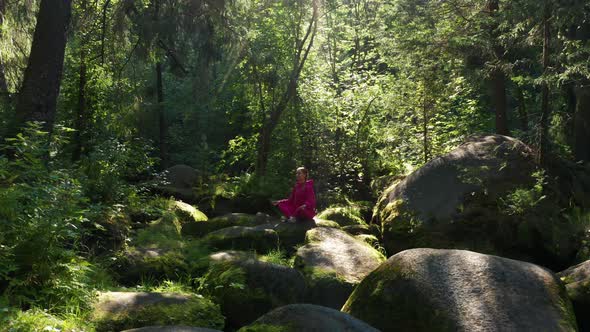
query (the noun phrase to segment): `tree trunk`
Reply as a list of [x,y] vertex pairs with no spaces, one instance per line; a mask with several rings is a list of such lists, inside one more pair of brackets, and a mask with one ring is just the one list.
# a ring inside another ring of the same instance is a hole
[[104,65],[105,61],[105,42],[107,26],[107,16],[108,10],[111,0],[107,0],[104,4],[103,7],[101,27],[101,49],[100,53],[101,61],[101,65]]
[[[2,52],[0,50],[0,100],[4,101],[8,101],[9,94],[7,82],[5,72],[5,68],[3,60]],[[0,0],[0,39],[3,38],[4,20],[4,16],[6,12],[6,0]]]
[[510,133],[508,128],[507,113],[507,109],[505,75],[500,69],[494,69],[491,75],[492,93],[493,99],[495,106],[496,117],[495,118],[496,133],[502,135],[509,135]]
[[[541,110],[540,133],[540,138],[539,140],[540,144],[538,161],[542,163],[546,157],[548,150],[548,120],[550,111],[549,108],[549,85],[547,81],[547,77],[545,77],[542,88],[542,101]],[[543,42],[543,54],[542,58],[544,71],[544,75],[548,74],[550,45],[550,26],[549,21],[551,10],[548,2],[546,0],[545,4],[543,20],[543,33],[544,37]]]
[[575,124],[574,133],[575,131],[575,147],[574,152],[576,160],[580,160],[586,162],[590,162],[590,83],[586,82],[587,84],[580,86],[576,89],[576,97],[577,101],[576,105]]
[[[508,127],[506,92],[506,79],[505,74],[498,64],[496,64],[496,68],[493,69],[490,75],[490,82],[492,90],[492,96],[496,114],[495,123],[497,134],[506,135],[510,134]],[[497,22],[493,22],[489,28],[493,46],[495,60],[500,64],[503,57],[504,49],[498,42],[498,36],[496,30],[498,26]],[[488,0],[486,4],[486,10],[492,19],[499,10],[499,0]]]
[[523,90],[521,87],[517,87],[516,90],[518,102],[518,111],[521,128],[522,131],[526,133],[529,129],[528,122],[528,113],[527,111],[525,98]]
[[66,32],[71,18],[71,0],[64,0],[56,1],[42,0],[41,2],[30,55],[25,73],[22,87],[18,97],[15,122],[11,128],[16,131],[22,127],[26,121],[40,121],[44,123],[43,129],[51,133],[55,117],[57,99],[59,92],[62,74],[66,41]]
[[293,66],[287,88],[285,92],[277,104],[271,108],[270,113],[264,118],[263,123],[259,132],[257,157],[256,166],[256,175],[261,176],[266,175],[268,159],[270,152],[270,144],[272,133],[278,124],[281,116],[283,112],[288,106],[291,101],[295,96],[297,92],[298,81],[302,70],[313,44],[317,28],[317,21],[318,9],[316,0],[313,0],[313,14],[308,26],[305,36],[298,42],[297,49],[295,50]]
[[74,126],[75,131],[74,140],[75,147],[72,155],[72,159],[74,162],[80,160],[82,154],[86,152],[86,146],[87,124],[88,120],[87,109],[86,86],[87,80],[86,52],[83,48],[80,52],[79,84],[78,97],[78,108]]
[[157,105],[159,117],[159,142],[160,152],[161,166],[163,169],[168,167],[167,137],[167,125],[165,117],[164,100],[163,86],[162,75],[162,67],[161,62],[157,62],[156,66],[157,82]]
[[573,150],[575,149],[575,124],[574,120],[576,112],[576,99],[575,84],[569,83],[564,87],[565,91],[566,98],[567,112],[567,116],[565,126],[565,133],[567,145]]

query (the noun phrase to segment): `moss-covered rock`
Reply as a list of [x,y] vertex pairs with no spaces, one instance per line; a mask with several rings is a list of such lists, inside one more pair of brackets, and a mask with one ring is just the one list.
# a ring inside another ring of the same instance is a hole
[[199,222],[207,221],[208,217],[202,212],[190,204],[175,200],[171,204],[171,209],[177,216],[181,224],[185,224]]
[[178,325],[197,326],[215,329],[223,329],[224,321],[219,308],[209,300],[199,296],[192,296],[179,294],[130,292],[107,292],[100,295],[91,318],[95,323],[97,332],[106,331],[116,331],[153,325]]
[[175,280],[182,276],[188,275],[190,271],[190,267],[185,258],[182,251],[177,249],[172,250],[168,249],[128,247],[117,259],[111,266],[117,274],[118,281],[123,285],[132,286],[142,279],[147,278],[155,280],[168,279]]
[[333,308],[340,309],[356,285],[367,275],[385,260],[384,256],[366,243],[359,241],[344,231],[332,228],[318,228],[308,231],[306,238],[307,244],[298,249],[295,259],[294,267],[303,272],[308,286],[308,295],[306,301],[310,303],[317,304]]
[[182,234],[195,237],[200,237],[214,231],[229,227],[236,226],[252,227],[258,225],[265,224],[270,222],[270,216],[260,213],[255,215],[251,214],[237,213],[232,213],[222,216],[213,218],[203,222],[192,223],[183,225]]
[[274,308],[288,304],[301,302],[305,293],[305,282],[302,276],[297,270],[283,266],[259,261],[250,254],[241,254],[234,252],[218,253],[211,256],[211,264],[209,269],[202,279],[200,290],[216,299],[216,303],[220,303],[222,312],[227,318],[227,323],[230,328],[238,328],[250,323],[263,314]]
[[225,249],[248,250],[255,250],[259,252],[266,252],[273,249],[277,249],[279,245],[279,238],[277,232],[271,229],[266,229],[238,226],[233,226],[209,233],[202,241],[212,247],[221,250]]
[[315,223],[317,227],[321,227],[336,228],[340,229],[341,227],[338,223],[334,221],[316,218],[315,219]]
[[294,223],[288,223],[284,222],[282,223],[272,224],[269,226],[263,226],[266,227],[271,227],[278,233],[279,237],[280,247],[285,250],[289,255],[295,252],[295,247],[300,245],[304,243],[306,235],[308,231],[317,227],[315,220],[311,219],[306,220],[301,220]]
[[322,219],[331,220],[337,222],[340,226],[355,225],[361,225],[366,224],[361,213],[361,207],[354,205],[348,206],[332,206],[319,213],[317,216],[318,219]]
[[380,198],[374,211],[373,222],[381,226],[383,244],[389,255],[411,248],[449,248],[466,249],[540,263],[546,266],[556,267],[569,261],[577,249],[574,232],[563,219],[554,199],[547,197],[552,192],[542,172],[537,169],[532,150],[520,141],[506,136],[491,135],[472,137],[464,144],[445,155],[434,159],[402,180],[393,184]]
[[370,245],[372,247],[376,249],[380,248],[381,246],[379,240],[376,236],[367,234],[359,234],[361,235],[356,235],[355,238]]
[[182,326],[148,326],[150,327],[145,327],[134,329],[126,330],[121,332],[221,332],[220,330],[216,330],[212,329],[196,327]]
[[580,331],[590,331],[590,261],[586,261],[575,266],[569,268],[557,274],[566,285],[566,289],[569,297],[572,302],[578,325]]
[[268,332],[277,331],[292,332],[315,331],[379,332],[378,330],[359,320],[349,315],[333,309],[310,304],[292,304],[275,309],[256,320],[255,322],[248,326],[241,328],[238,332]]
[[564,288],[555,275],[548,270],[529,263],[467,251],[456,250],[412,249],[394,255],[364,279],[351,295],[342,310],[384,331],[538,331],[542,330],[559,331],[576,331],[576,324],[571,305]]
[[362,234],[373,235],[379,238],[380,234],[380,230],[378,226],[374,224],[369,225],[363,224],[365,225],[350,225],[342,227],[342,231],[343,230],[352,235],[360,235]]

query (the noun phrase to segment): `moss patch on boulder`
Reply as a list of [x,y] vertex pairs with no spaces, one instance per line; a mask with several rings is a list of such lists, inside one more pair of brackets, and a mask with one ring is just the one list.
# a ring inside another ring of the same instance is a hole
[[269,216],[261,213],[255,215],[242,213],[231,213],[223,216],[213,218],[203,222],[192,223],[183,225],[182,234],[195,237],[200,237],[214,231],[229,227],[238,226],[251,227],[267,223],[271,220]]
[[105,331],[118,331],[152,325],[180,325],[197,326],[215,329],[224,329],[224,319],[218,306],[209,300],[199,296],[189,296],[177,294],[151,293],[132,293],[110,292],[101,294],[100,299],[95,308],[92,319],[95,323],[97,332]]
[[362,216],[360,207],[353,205],[348,206],[332,206],[319,213],[317,216],[318,219],[322,219],[331,220],[337,222],[340,226],[355,225],[362,225],[366,223]]
[[213,248],[223,250],[223,249],[246,250],[254,250],[258,252],[267,252],[274,249],[277,249],[279,245],[279,238],[277,233],[271,229],[262,229],[250,227],[234,226],[215,231],[210,233],[201,240]]
[[305,281],[299,272],[291,268],[279,265],[258,261],[255,256],[235,254],[216,254],[211,256],[211,264],[209,269],[202,279],[200,290],[215,299],[221,306],[221,310],[226,317],[228,326],[232,328],[239,328],[252,322],[257,318],[272,309],[283,305],[302,301],[305,293]]
[[550,271],[532,264],[499,257],[458,250],[412,249],[396,254],[367,276],[357,287],[341,310],[362,320],[383,331],[437,331],[526,330],[576,331],[576,325],[571,306],[563,287]]

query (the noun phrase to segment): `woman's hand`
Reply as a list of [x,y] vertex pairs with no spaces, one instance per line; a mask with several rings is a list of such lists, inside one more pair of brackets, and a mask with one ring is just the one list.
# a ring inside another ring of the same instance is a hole
[[302,205],[296,209],[297,211],[302,210],[306,208],[306,205],[304,204]]
[[275,201],[271,201],[271,204],[274,206],[276,206],[281,202],[277,200]]

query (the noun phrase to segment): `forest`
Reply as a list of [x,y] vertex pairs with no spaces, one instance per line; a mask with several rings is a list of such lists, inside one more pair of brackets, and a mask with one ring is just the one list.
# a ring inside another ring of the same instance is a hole
[[[476,331],[590,331],[590,2],[581,0],[0,0],[0,332],[57,331]],[[304,166],[317,201],[315,218],[286,222],[273,202],[297,194],[295,169]]]

